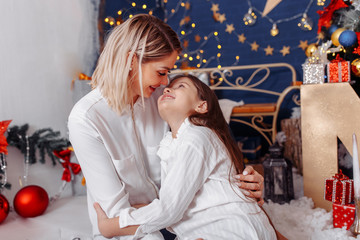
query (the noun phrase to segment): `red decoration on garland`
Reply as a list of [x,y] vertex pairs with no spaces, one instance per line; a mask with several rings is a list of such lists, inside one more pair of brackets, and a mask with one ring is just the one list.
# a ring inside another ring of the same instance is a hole
[[4,135],[7,130],[8,125],[9,125],[12,120],[8,120],[0,122],[0,154],[3,153],[7,155],[8,154],[7,147],[8,145],[6,137]]
[[54,155],[63,160],[65,161],[61,161],[61,163],[64,168],[63,174],[62,176],[62,180],[69,182],[71,181],[71,174],[70,167],[74,175],[79,173],[81,170],[81,168],[79,164],[73,163],[70,162],[70,159],[72,151],[71,148],[70,148],[63,150],[59,151],[55,150],[53,151]]
[[348,7],[348,5],[341,0],[332,0],[328,6],[323,9],[325,10],[318,10],[317,12],[320,16],[318,23],[318,35],[321,31],[321,29],[324,25],[324,27],[328,28],[331,26],[331,22],[332,16],[334,11],[339,10],[337,9]]
[[325,182],[325,194],[324,198],[334,203],[343,205],[348,204],[354,200],[354,191],[353,180],[349,179],[346,175],[343,174],[341,170],[340,170],[338,174],[335,174],[335,176],[331,178],[326,179]]
[[1,194],[0,195],[0,223],[2,223],[6,218],[8,216],[9,210],[10,209],[8,200]]
[[39,186],[33,185],[29,185],[19,190],[15,196],[13,203],[14,208],[17,214],[25,218],[31,217],[35,217],[43,214],[47,208],[49,203],[49,198],[47,193],[44,189]]

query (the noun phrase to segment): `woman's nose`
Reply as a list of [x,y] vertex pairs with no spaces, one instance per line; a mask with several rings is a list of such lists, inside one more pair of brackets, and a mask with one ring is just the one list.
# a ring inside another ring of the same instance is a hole
[[168,78],[165,78],[161,80],[160,84],[163,85],[168,85],[169,81]]

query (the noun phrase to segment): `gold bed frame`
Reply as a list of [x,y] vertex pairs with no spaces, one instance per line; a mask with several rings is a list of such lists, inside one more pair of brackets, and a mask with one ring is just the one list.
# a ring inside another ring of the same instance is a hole
[[[245,66],[231,66],[219,68],[208,68],[192,69],[176,70],[172,71],[172,74],[184,74],[189,73],[194,74],[207,73],[209,77],[213,82],[210,87],[214,90],[236,90],[256,92],[259,93],[276,96],[277,100],[276,103],[267,103],[247,104],[234,108],[231,115],[231,121],[244,124],[254,129],[262,135],[271,146],[275,141],[277,130],[277,121],[281,105],[285,97],[294,90],[299,90],[301,82],[296,81],[296,73],[294,67],[287,63],[272,63],[270,64],[244,65]],[[261,89],[259,85],[268,80],[272,70],[277,68],[283,68],[287,71],[291,71],[291,78],[283,80],[289,81],[289,85],[284,89],[277,91],[266,89]],[[234,76],[234,72],[241,70],[253,70],[253,72],[246,81],[240,74],[232,83],[228,78]],[[266,126],[263,120],[265,116],[270,116],[272,119],[271,126]],[[300,104],[299,94],[294,94],[292,97],[292,101],[299,106]],[[254,80],[255,75],[265,70],[265,76],[258,80]],[[238,119],[241,117],[250,117],[249,121]]]

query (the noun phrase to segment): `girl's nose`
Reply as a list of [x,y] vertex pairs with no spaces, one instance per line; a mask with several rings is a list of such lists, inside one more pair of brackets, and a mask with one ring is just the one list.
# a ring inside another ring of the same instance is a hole
[[163,93],[167,93],[171,92],[171,89],[167,87],[165,88]]

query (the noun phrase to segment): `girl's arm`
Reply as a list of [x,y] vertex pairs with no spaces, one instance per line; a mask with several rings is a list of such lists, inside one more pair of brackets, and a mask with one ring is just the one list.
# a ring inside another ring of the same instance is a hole
[[129,208],[121,210],[118,218],[107,219],[106,215],[101,215],[100,221],[102,226],[99,225],[103,234],[109,237],[123,235],[127,233],[123,231],[125,226],[140,225],[130,229],[136,231],[135,236],[141,237],[148,233],[156,231],[172,225],[180,220],[190,204],[193,200],[195,195],[204,183],[214,167],[215,163],[208,163],[204,164],[205,160],[211,158],[212,146],[208,145],[202,147],[197,145],[195,149],[194,144],[187,144],[185,147],[183,144],[181,149],[175,156],[174,164],[168,173],[166,178],[162,184],[160,191],[160,199],[156,199],[148,205],[139,209]]

